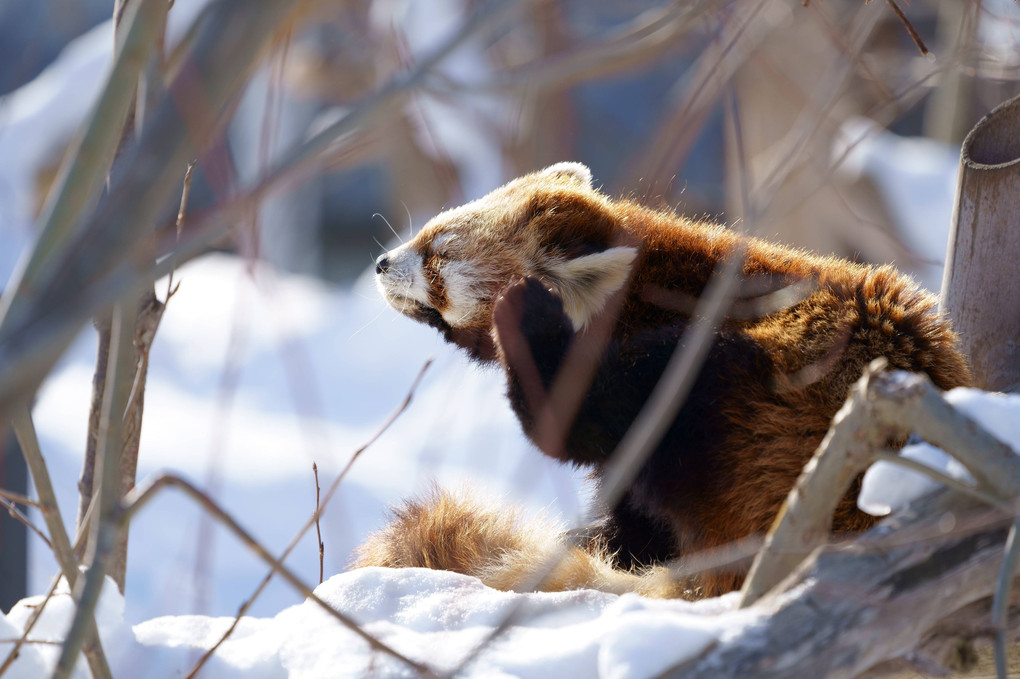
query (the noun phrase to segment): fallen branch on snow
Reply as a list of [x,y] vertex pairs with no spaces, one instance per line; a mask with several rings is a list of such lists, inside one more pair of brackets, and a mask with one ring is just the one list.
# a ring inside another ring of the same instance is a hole
[[[998,594],[1002,600],[996,607],[1005,614],[1013,600],[999,578],[1005,540],[1014,520],[1013,502],[1020,490],[1020,461],[1012,450],[944,400],[925,377],[901,372],[883,372],[883,360],[871,364],[802,475],[756,561],[742,593],[742,606],[755,606],[769,615],[762,623],[667,672],[667,677],[887,676],[911,666],[929,672],[965,668],[971,641],[995,636],[991,600]],[[956,457],[978,482],[973,490],[996,500],[994,506],[961,492],[944,489],[925,496],[851,543],[826,545],[834,501],[843,495],[850,482],[874,460],[890,438],[901,438],[912,431]],[[1020,620],[1003,615],[1003,622],[1014,635]]]

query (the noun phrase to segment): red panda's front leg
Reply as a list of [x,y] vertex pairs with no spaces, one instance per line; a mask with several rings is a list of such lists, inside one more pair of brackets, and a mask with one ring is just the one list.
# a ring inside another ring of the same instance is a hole
[[621,375],[615,364],[617,349],[613,342],[603,347],[585,333],[576,333],[559,296],[535,278],[526,278],[505,289],[494,305],[493,328],[498,357],[507,379],[509,401],[526,434],[546,455],[581,466],[597,466],[605,462],[618,443],[640,406],[640,402],[622,412],[605,412],[607,404],[600,388],[607,382],[619,382]]
[[[682,344],[690,323],[682,319],[608,342],[591,361],[591,374],[576,374],[571,362],[576,353],[594,355],[592,333],[575,333],[556,295],[535,279],[527,279],[508,288],[494,308],[493,323],[498,354],[507,378],[509,399],[528,436],[546,455],[581,466],[590,466],[596,479],[652,393],[677,347]],[[733,488],[755,484],[735,462],[741,442],[733,437],[741,422],[742,395],[748,385],[766,378],[773,372],[767,353],[753,340],[738,330],[718,332],[684,403],[638,473],[621,503],[608,509],[607,520],[581,538],[592,538],[617,554],[618,563],[627,566],[654,563],[740,538],[763,527],[740,522],[741,507],[733,505]],[[577,395],[568,386],[581,379],[583,386],[579,404],[562,403]]]
[[[642,375],[627,375],[631,360],[622,357],[616,342],[610,342],[603,354],[588,362],[594,374],[570,375],[564,364],[570,350],[591,351],[592,347],[582,345],[588,338],[575,332],[558,296],[536,279],[528,278],[513,285],[503,292],[495,307],[493,321],[499,357],[507,378],[509,400],[526,434],[546,454],[580,466],[593,466],[597,474],[632,422],[648,393]],[[614,509],[604,508],[605,518],[598,523],[574,534],[575,541],[592,550],[608,551],[622,567],[632,567],[665,562],[677,555],[677,539],[661,518],[654,518],[637,506],[628,491]],[[557,380],[576,380],[585,391],[579,404],[564,408],[550,402],[554,393],[562,400],[571,398],[571,389],[557,389]],[[565,412],[571,413],[572,421],[558,423],[554,441],[540,431],[542,417],[554,417]]]

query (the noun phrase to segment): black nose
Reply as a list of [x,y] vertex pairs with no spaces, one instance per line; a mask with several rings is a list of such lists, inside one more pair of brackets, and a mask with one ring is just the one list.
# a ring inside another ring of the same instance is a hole
[[385,272],[389,267],[389,261],[386,254],[379,257],[376,261],[375,270],[376,274],[381,274]]

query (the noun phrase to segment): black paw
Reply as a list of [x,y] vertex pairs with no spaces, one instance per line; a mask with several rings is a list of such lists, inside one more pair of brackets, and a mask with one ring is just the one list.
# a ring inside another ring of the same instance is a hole
[[494,305],[493,316],[494,333],[505,367],[511,371],[524,369],[529,373],[536,370],[544,386],[548,387],[555,375],[573,337],[573,326],[565,313],[559,297],[536,278],[526,278],[509,286],[501,294]]
[[571,323],[564,311],[560,297],[537,279],[528,277],[508,286],[498,297],[493,309],[493,324],[498,339],[502,345],[517,340],[517,335],[534,349],[562,344],[570,339],[573,332]]

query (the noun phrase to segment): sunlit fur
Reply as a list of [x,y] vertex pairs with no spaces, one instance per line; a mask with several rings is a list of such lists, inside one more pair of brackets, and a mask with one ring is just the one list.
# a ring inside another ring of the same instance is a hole
[[579,229],[586,217],[577,211],[591,211],[585,201],[596,201],[607,215],[612,203],[590,189],[590,171],[577,163],[563,163],[516,180],[480,199],[444,212],[428,222],[413,240],[385,254],[386,266],[376,279],[382,294],[397,311],[438,328],[449,340],[467,349],[474,357],[489,361],[496,356],[491,330],[492,305],[500,291],[511,281],[527,276],[539,277],[562,296],[568,314],[579,330],[602,309],[610,295],[625,285],[637,253],[636,240],[607,221]]
[[[667,570],[659,566],[629,573],[615,567],[610,556],[596,548],[588,551],[561,543],[562,527],[550,521],[526,516],[521,510],[478,498],[467,492],[456,493],[435,489],[422,499],[409,500],[393,510],[391,523],[371,536],[358,550],[354,567],[377,566],[397,568],[418,567],[452,571],[474,576],[495,589],[520,591],[538,588],[543,592],[587,588],[616,593],[635,592],[655,598],[676,598],[685,595],[684,587],[670,578]],[[552,566],[542,582],[535,579],[548,561]]]
[[[854,382],[872,359],[885,355],[892,367],[926,373],[942,389],[970,384],[970,372],[948,322],[937,314],[935,298],[889,266],[871,267],[739,236],[725,227],[607,197],[592,187],[586,167],[566,162],[513,181],[478,200],[438,215],[410,242],[386,255],[378,283],[389,303],[400,312],[434,326],[478,361],[499,361],[506,373],[511,403],[527,435],[549,456],[593,469],[596,480],[692,322],[691,313],[718,265],[739,244],[743,244],[742,288],[681,411],[620,506],[611,509],[591,552],[593,563],[642,566],[724,544],[750,534],[765,532]],[[464,541],[440,542],[441,559],[412,558],[435,530],[422,524],[450,519],[492,527],[492,520],[471,511],[441,512],[442,502],[427,502],[374,540],[372,554],[388,550],[411,555],[403,565],[493,563],[482,549],[459,553]],[[571,346],[590,353],[591,374],[567,380],[589,386],[557,441],[542,426],[542,413],[563,407],[554,379],[570,362]],[[834,531],[861,531],[874,521],[855,507],[856,486],[836,509]],[[704,576],[700,592],[711,596],[739,586],[743,575],[739,572]],[[508,545],[515,528],[501,524],[493,531],[476,526],[479,534]],[[543,552],[528,537],[504,553]],[[512,569],[496,578],[488,565],[489,583],[519,581]]]

